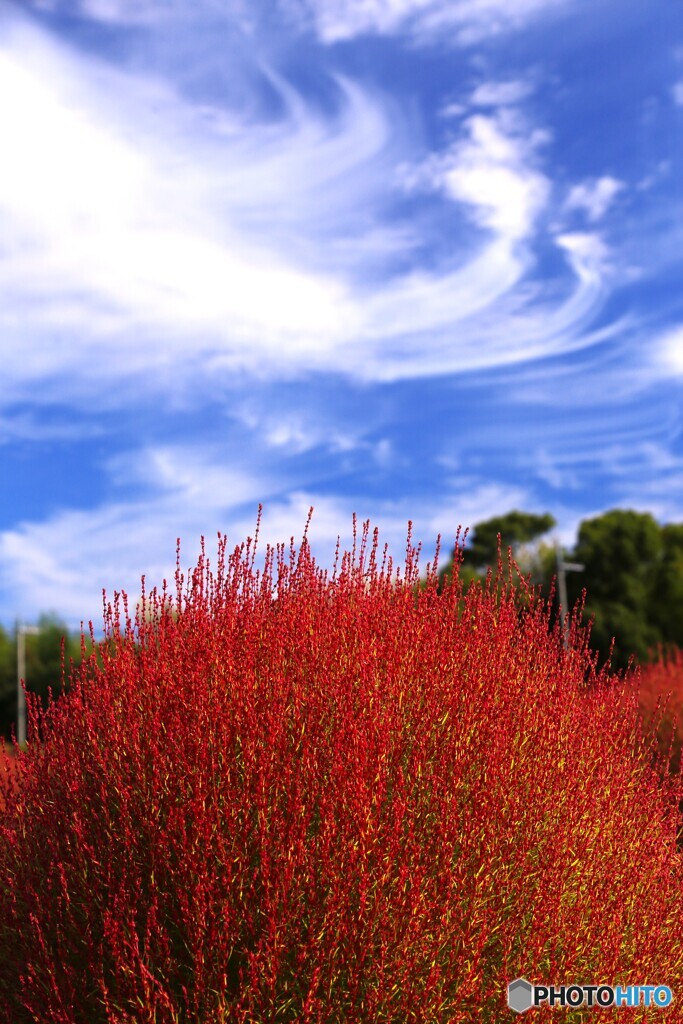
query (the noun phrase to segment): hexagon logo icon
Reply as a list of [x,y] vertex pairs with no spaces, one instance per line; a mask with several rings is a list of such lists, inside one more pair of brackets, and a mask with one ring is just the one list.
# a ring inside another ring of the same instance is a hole
[[530,1009],[533,1004],[533,986],[525,979],[519,978],[508,984],[508,1005],[510,1009],[517,1013],[522,1013]]

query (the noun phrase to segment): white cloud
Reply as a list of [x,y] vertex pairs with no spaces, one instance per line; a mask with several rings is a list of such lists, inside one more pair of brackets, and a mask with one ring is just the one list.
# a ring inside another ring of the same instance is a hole
[[636,186],[638,190],[646,192],[658,185],[670,175],[671,171],[671,160],[662,160],[657,162],[652,171],[641,179]]
[[[192,103],[155,78],[122,72],[59,46],[52,38],[17,21],[0,36],[0,94],[19,97],[13,104],[0,105],[0,130],[7,146],[0,168],[0,228],[7,258],[0,261],[0,328],[8,342],[3,361],[5,394],[16,399],[50,395],[91,406],[126,404],[136,393],[192,402],[208,387],[244,372],[258,381],[315,371],[338,372],[366,380],[389,380],[502,365],[576,349],[595,340],[586,327],[601,302],[606,261],[577,242],[566,244],[569,296],[554,305],[524,278],[533,270],[532,250],[552,193],[542,166],[544,135],[508,105],[465,119],[453,144],[412,171],[412,184],[441,195],[445,214],[463,212],[482,232],[465,246],[454,236],[452,254],[423,269],[408,269],[406,256],[430,244],[418,221],[406,228],[385,218],[388,186],[415,142],[400,110],[385,96],[342,78],[329,80],[338,101],[332,113],[313,107],[263,61],[259,70],[279,98],[280,110],[268,120],[241,109]],[[482,102],[522,96],[520,82],[484,83]],[[269,436],[274,447],[285,437],[303,451],[306,440],[294,424],[274,425]]]
[[[44,317],[78,327],[79,305],[69,299],[74,292],[89,291],[103,306],[103,328],[124,317],[132,327],[163,323],[173,330],[231,324],[234,339],[259,333],[268,348],[275,324],[290,335],[290,344],[316,345],[330,340],[332,322],[343,331],[354,317],[342,284],[326,274],[295,267],[255,232],[248,235],[237,224],[240,209],[259,202],[263,215],[290,190],[290,211],[305,188],[320,188],[323,181],[369,155],[368,146],[382,148],[384,129],[369,107],[349,113],[351,137],[326,140],[311,121],[302,127],[294,161],[273,139],[264,138],[266,159],[225,149],[229,171],[217,183],[199,169],[196,154],[169,153],[162,138],[154,151],[140,139],[128,139],[116,124],[101,124],[110,104],[98,96],[104,110],[95,105],[85,82],[41,46],[30,48],[39,59],[39,77],[11,55],[0,54],[0,92],[20,99],[0,108],[0,131],[7,144],[0,170],[0,215],[14,250],[12,264],[0,270],[0,285],[33,303],[39,292]],[[220,230],[211,227],[211,210],[220,193],[224,195]],[[304,164],[314,146],[319,146],[319,160],[307,174]],[[360,95],[349,87],[346,100],[362,102]],[[254,158],[249,179],[244,173]],[[264,204],[264,191],[274,193]]]
[[225,454],[207,445],[198,446],[171,444],[163,446],[150,446],[113,457],[105,465],[113,484],[120,487],[141,486],[145,492],[168,495],[188,507],[198,503],[208,512],[220,511],[226,504],[235,505],[258,501],[261,494],[272,492],[277,487],[272,475],[261,470],[257,475],[235,464],[234,455],[229,464]]
[[531,19],[563,5],[567,0],[515,0],[514,4],[506,0],[286,0],[286,7],[306,14],[311,18],[320,37],[325,43],[332,43],[366,34],[378,34],[382,35],[404,32],[420,36],[432,37],[449,29],[453,42],[468,45],[485,38],[521,27]]
[[[583,232],[546,226],[554,210],[544,135],[519,111],[531,88],[523,81],[491,78],[469,94],[466,88],[444,112],[461,120],[445,127],[452,141],[422,163],[424,135],[414,111],[369,85],[330,75],[323,94],[309,100],[268,64],[271,49],[245,46],[248,75],[236,57],[233,34],[219,57],[231,79],[229,94],[197,98],[184,74],[169,71],[176,22],[155,39],[148,71],[116,71],[113,59],[98,61],[17,19],[0,23],[0,334],[3,348],[2,400],[16,403],[1,412],[0,438],[80,437],[82,416],[69,426],[32,421],[22,402],[119,408],[159,403],[161,424],[170,399],[186,396],[195,409],[207,399],[247,404],[251,386],[313,371],[349,375],[371,383],[499,367],[509,386],[505,415],[517,396],[525,410],[534,402],[527,374],[537,372],[538,405],[547,404],[550,369],[542,357],[563,355],[618,337],[602,348],[615,361],[608,403],[604,393],[606,365],[587,355],[578,372],[575,360],[554,361],[575,374],[557,389],[566,419],[542,417],[521,429],[496,414],[473,440],[520,467],[519,480],[543,479],[557,487],[585,479],[584,467],[595,460],[596,437],[617,414],[614,394],[641,373],[625,351],[630,324],[613,321],[595,328],[620,252],[611,252],[594,228],[624,186],[615,177],[579,182],[567,208],[585,212]],[[1,618],[13,617],[16,594],[27,617],[53,606],[77,620],[100,614],[100,590],[124,587],[137,594],[141,572],[156,580],[172,572],[176,535],[182,535],[185,563],[193,561],[199,534],[227,528],[236,543],[253,531],[257,501],[266,503],[263,539],[299,538],[311,503],[316,554],[329,561],[338,531],[349,539],[352,511],[374,517],[400,560],[408,517],[427,545],[442,531],[446,550],[458,524],[469,525],[513,507],[534,507],[534,493],[465,476],[470,461],[458,448],[461,465],[446,484],[443,506],[412,498],[380,501],[320,496],[305,474],[353,469],[392,469],[409,456],[369,400],[362,416],[346,416],[334,397],[318,414],[286,398],[243,410],[236,449],[243,459],[215,446],[152,445],[112,460],[105,466],[116,501],[90,509],[62,509],[46,519],[15,524],[0,534]],[[362,33],[401,33],[460,45],[559,8],[564,0],[408,0],[309,4],[320,37],[329,42]],[[69,9],[103,22],[143,26],[134,38],[152,41],[146,30],[187,3],[74,0]],[[643,363],[660,353],[659,379],[683,372],[683,342],[678,329],[643,342]],[[415,162],[412,184],[433,194],[414,202],[404,221],[394,205],[398,165]],[[665,448],[644,450],[638,464],[667,474],[667,484],[681,485]],[[624,486],[633,446],[604,443],[606,457],[622,459]],[[246,5],[200,0],[202,10],[238,10],[240,28],[246,28]],[[535,259],[554,242],[563,261],[552,260],[552,280]],[[324,75],[322,48],[306,75]],[[165,71],[178,89],[151,73],[167,60]],[[634,440],[644,435],[643,416],[631,425]],[[286,53],[287,39],[266,40]],[[661,418],[657,402],[649,403],[652,419]]]
[[[143,26],[157,25],[161,20],[187,17],[188,7],[186,0],[137,0],[133,3],[128,0],[69,0],[68,5],[62,0],[25,0],[26,4],[39,12],[60,13],[67,5],[70,15],[88,19],[108,25]],[[232,22],[238,21],[243,25],[249,25],[252,20],[249,13],[249,0],[229,0],[229,16]],[[194,14],[199,8],[203,13],[226,14],[226,6],[223,0],[194,0],[192,8]]]
[[466,119],[462,126],[462,136],[454,142],[446,153],[432,156],[420,168],[403,170],[403,182],[407,188],[425,188],[440,192],[466,207],[475,223],[510,243],[521,241],[533,233],[537,218],[546,206],[550,192],[550,181],[537,169],[539,146],[547,140],[544,133],[530,131],[520,118],[502,111],[497,114],[476,114]]
[[590,222],[596,222],[602,218],[612,204],[615,198],[624,188],[624,183],[610,176],[604,176],[596,180],[590,180],[574,186],[571,190],[565,204],[566,209],[571,210],[575,209],[584,211]]
[[[112,601],[114,591],[126,590],[132,609],[139,595],[141,575],[145,574],[147,591],[167,578],[173,592],[176,538],[181,538],[181,564],[184,569],[195,563],[201,535],[206,537],[208,555],[213,556],[217,531],[227,534],[229,551],[254,534],[257,503],[265,504],[258,549],[263,553],[267,544],[300,542],[311,505],[315,508],[309,538],[314,556],[323,569],[332,567],[337,536],[341,537],[342,551],[351,547],[353,513],[379,527],[381,548],[387,543],[395,565],[403,565],[408,520],[413,520],[413,543],[423,542],[422,567],[433,554],[437,533],[443,534],[442,551],[450,552],[458,525],[467,526],[516,506],[528,507],[528,497],[523,488],[461,480],[436,512],[432,503],[328,497],[304,490],[291,490],[284,496],[274,493],[266,482],[241,472],[235,473],[203,456],[197,465],[186,459],[189,453],[169,448],[163,452],[140,452],[138,469],[150,468],[159,486],[138,501],[120,501],[88,510],[64,510],[44,520],[24,523],[0,533],[0,559],[4,586],[0,590],[0,622],[17,614],[29,621],[48,608],[58,610],[72,628],[91,619],[97,630],[101,625],[102,589]],[[376,452],[378,459],[387,457],[386,445]],[[137,457],[131,457],[129,469],[135,468]]]
[[469,138],[455,145],[442,170],[442,185],[448,195],[469,206],[476,222],[511,241],[523,239],[532,231],[537,217],[546,204],[549,192],[549,181],[533,167],[531,150],[521,136],[506,132],[498,119],[476,114],[465,123]]
[[[92,618],[97,627],[101,620],[101,592],[104,587],[112,597],[114,590],[125,589],[132,596],[139,594],[141,574],[149,575],[150,585],[172,578],[176,537],[180,536],[185,545],[185,560],[193,557],[202,533],[211,540],[237,510],[251,504],[254,510],[251,523],[244,522],[245,536],[253,530],[257,505],[280,487],[274,475],[260,470],[256,473],[231,464],[214,448],[171,445],[143,449],[111,459],[106,468],[113,486],[119,493],[141,488],[142,496],[134,500],[120,500],[91,509],[65,509],[42,521],[24,522],[0,534],[0,560],[7,594],[24,617],[35,617],[41,610],[57,608],[72,624]],[[0,621],[12,612],[12,608],[0,608]]]
[[677,105],[683,106],[683,79],[681,81],[675,84],[673,88],[673,93],[674,99]]
[[73,401],[112,405],[137,393],[199,394],[208,380],[231,379],[237,371],[270,378],[318,369],[381,380],[495,365],[577,345],[572,328],[584,329],[586,309],[599,293],[579,274],[576,298],[535,318],[523,307],[531,292],[514,293],[531,264],[529,245],[549,199],[550,183],[539,167],[542,136],[509,109],[468,117],[451,149],[430,159],[415,173],[420,182],[466,212],[482,230],[482,243],[428,269],[386,275],[384,263],[426,241],[414,226],[407,232],[382,220],[388,180],[411,142],[409,130],[390,100],[337,78],[337,112],[325,115],[306,104],[293,88],[264,65],[262,70],[280,97],[284,114],[265,122],[223,107],[208,121],[204,102],[198,108],[155,79],[124,73],[61,48],[39,31],[17,23],[0,36],[0,94],[19,98],[0,107],[0,129],[6,144],[0,170],[0,222],[7,259],[0,261],[0,326],[8,343],[3,362],[6,393],[19,399],[54,392]]
[[654,350],[657,354],[656,361],[662,368],[664,372],[673,373],[677,375],[683,374],[683,324],[672,327],[655,340]]
[[533,87],[527,82],[519,80],[512,80],[508,81],[493,81],[483,83],[476,88],[472,94],[470,102],[475,105],[486,107],[497,107],[517,104],[531,94]]
[[308,413],[281,411],[270,412],[262,408],[250,407],[246,402],[244,407],[233,411],[231,415],[250,430],[256,432],[260,442],[271,448],[279,449],[290,454],[297,455],[317,449],[322,449],[332,453],[342,453],[360,450],[371,447],[371,443],[363,439],[369,424],[346,426],[342,429]]
[[[124,0],[77,0],[75,7],[79,14],[94,20],[117,24],[122,23],[136,25],[153,23],[157,18],[160,12],[160,5],[158,0],[136,0],[135,4],[128,3]],[[166,2],[165,6],[168,14],[172,11],[175,4]]]
[[563,464],[563,460],[558,458],[543,447],[534,450],[533,457],[534,470],[537,476],[555,490],[565,490],[574,488],[579,486],[579,480],[577,474]]
[[[335,230],[331,216],[348,225],[350,208],[361,208],[386,175],[381,154],[390,134],[382,111],[350,83],[339,82],[341,116],[330,125],[320,121],[283,84],[282,95],[291,116],[282,125],[237,125],[233,138],[215,138],[198,123],[194,110],[156,82],[122,75],[57,49],[44,35],[19,27],[0,42],[0,94],[15,98],[0,107],[0,131],[5,142],[0,170],[0,218],[5,252],[13,258],[0,262],[0,287],[6,336],[13,337],[10,377],[62,372],[83,363],[86,348],[98,347],[112,371],[144,360],[142,339],[152,331],[165,335],[164,345],[184,350],[188,331],[200,334],[211,351],[231,352],[234,362],[284,358],[313,359],[356,329],[358,312],[341,277],[313,268],[304,243],[313,232],[314,256],[323,256],[317,236]],[[57,330],[71,333],[73,348],[56,351],[52,340]],[[147,360],[164,359],[163,353],[151,351]],[[335,204],[330,208],[328,191],[334,186]]]
[[49,417],[36,410],[28,410],[20,408],[0,414],[0,445],[26,441],[31,442],[81,441],[85,438],[103,435],[104,431],[102,427],[92,422],[86,424],[81,420],[75,420],[73,416]]
[[445,119],[462,117],[468,110],[467,106],[458,102],[448,102],[441,107],[439,111],[440,116]]
[[557,245],[566,251],[575,272],[578,278],[587,282],[598,282],[602,279],[603,273],[608,264],[609,252],[601,237],[593,233],[577,233],[563,233],[556,238]]

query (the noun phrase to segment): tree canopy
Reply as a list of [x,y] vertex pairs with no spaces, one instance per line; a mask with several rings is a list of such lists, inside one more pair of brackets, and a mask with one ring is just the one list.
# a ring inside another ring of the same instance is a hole
[[662,526],[648,513],[616,509],[581,523],[573,556],[585,565],[584,573],[567,579],[570,602],[578,597],[584,586],[587,594],[586,614],[594,617],[592,644],[604,656],[608,655],[613,636],[615,640],[613,661],[616,667],[625,667],[632,654],[642,663],[661,644],[683,645],[683,525]]
[[[500,555],[505,569],[508,564],[508,550],[512,550],[513,559],[525,575],[530,574],[533,582],[543,584],[552,574],[550,566],[554,558],[553,549],[540,543],[540,538],[556,525],[554,518],[547,513],[541,515],[514,510],[508,513],[476,524],[468,536],[462,559],[461,577],[466,590],[472,580],[484,576],[490,567],[495,570],[498,560],[500,537]],[[439,572],[440,586],[453,568],[453,557]]]
[[[584,565],[583,571],[567,573],[567,590],[570,609],[586,591],[585,618],[593,620],[591,643],[604,660],[608,657],[614,639],[612,663],[615,668],[625,668],[632,656],[644,663],[663,646],[683,646],[683,524],[660,525],[652,515],[631,510],[615,509],[581,523],[575,548],[561,551],[564,560]],[[556,548],[543,538],[556,523],[551,514],[538,515],[515,510],[474,525],[463,554],[462,576],[465,589],[474,579],[497,567],[499,539],[504,568],[509,547],[522,575],[529,575],[545,596],[550,594],[552,581],[557,572]],[[452,561],[439,572],[441,582],[452,569]]]
[[471,541],[464,553],[464,564],[480,569],[496,563],[498,552],[498,539],[500,535],[501,553],[505,556],[509,547],[513,550],[513,557],[519,547],[533,542],[556,525],[555,519],[548,513],[540,515],[514,510],[504,515],[495,517],[475,525]]
[[[39,633],[32,635],[27,635],[25,639],[25,679],[28,690],[39,695],[43,701],[47,700],[49,690],[57,697],[62,691],[61,648],[63,637],[66,674],[68,680],[70,658],[76,665],[81,659],[81,634],[70,633],[65,625],[56,615],[44,614],[38,620]],[[16,629],[10,633],[0,625],[0,734],[9,739],[17,718],[17,698],[18,690],[17,667],[17,638]]]

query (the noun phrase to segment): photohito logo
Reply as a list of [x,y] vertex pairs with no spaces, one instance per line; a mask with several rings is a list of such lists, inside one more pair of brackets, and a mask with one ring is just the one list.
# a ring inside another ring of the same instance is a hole
[[533,985],[524,978],[519,978],[508,984],[508,1005],[515,1013],[523,1013],[531,1008],[547,1004],[551,1006],[570,1007],[632,1007],[639,1006],[665,1008],[672,1002],[673,997],[670,987],[663,985],[635,985],[631,986],[585,985],[553,986]]

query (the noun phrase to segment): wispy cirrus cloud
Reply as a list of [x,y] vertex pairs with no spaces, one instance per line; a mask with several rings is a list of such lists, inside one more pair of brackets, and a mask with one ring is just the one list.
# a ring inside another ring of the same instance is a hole
[[592,224],[603,218],[619,193],[625,188],[624,183],[610,176],[606,175],[596,180],[579,183],[571,188],[565,204],[566,210],[582,210]]
[[[199,536],[227,528],[236,541],[253,531],[256,503],[265,502],[268,539],[299,537],[312,503],[317,552],[326,559],[354,511],[377,520],[388,540],[402,553],[408,518],[425,541],[515,507],[557,513],[565,533],[587,512],[617,504],[634,490],[629,471],[657,506],[675,512],[676,498],[662,500],[679,478],[680,278],[679,149],[665,117],[675,118],[670,67],[664,70],[647,21],[619,22],[619,66],[638,67],[644,83],[604,67],[591,78],[592,54],[602,50],[613,0],[600,0],[587,24],[574,0],[279,0],[140,0],[10,0],[0,14],[0,469],[9,483],[0,529],[0,619],[56,605],[75,619],[99,612],[100,587],[136,589],[142,570],[157,579],[172,570],[176,536],[183,537],[190,562]],[[637,124],[628,112],[658,96]],[[653,0],[660,17],[669,17],[664,0]]]
[[656,353],[656,358],[663,371],[673,373],[677,375],[683,375],[683,323],[671,327],[659,335],[655,342],[654,348]]
[[[94,344],[111,358],[110,368],[145,361],[139,334],[147,335],[148,360],[163,357],[158,345],[185,348],[179,335],[196,328],[204,333],[204,350],[231,351],[237,362],[257,344],[263,355],[274,354],[285,338],[300,354],[326,346],[353,330],[357,316],[344,282],[328,270],[308,267],[305,253],[282,252],[294,236],[306,242],[326,191],[338,180],[334,215],[342,219],[353,204],[364,205],[373,191],[372,174],[380,175],[388,128],[381,111],[350,84],[339,83],[341,119],[325,125],[286,89],[281,96],[290,113],[283,124],[236,123],[228,139],[206,130],[200,119],[169,87],[139,76],[124,79],[105,65],[64,51],[33,29],[11,26],[0,48],[0,85],[4,94],[21,96],[21,102],[1,106],[0,128],[8,146],[0,170],[0,211],[4,240],[0,274],[6,328],[24,336],[13,374],[60,372],[65,353],[40,340],[45,331],[71,331],[87,349]],[[354,184],[353,167],[367,164],[371,173]],[[77,340],[71,353],[75,362],[82,359]],[[152,332],[163,332],[163,344],[150,339]],[[323,223],[322,236],[335,227]]]
[[[62,14],[102,23],[106,25],[125,25],[138,27],[157,26],[160,20],[167,18],[184,19],[189,11],[183,0],[139,0],[135,3],[131,3],[127,0],[25,0],[26,6],[41,14],[57,15]],[[193,11],[207,14],[213,11],[216,15],[220,14],[245,25],[250,23],[248,15],[250,5],[244,0],[196,0]]]
[[514,80],[494,81],[483,82],[475,88],[470,97],[470,101],[474,106],[489,107],[503,107],[517,104],[530,96],[533,91],[533,85],[529,82],[518,79]]
[[544,138],[542,133],[533,134],[530,141],[519,132],[506,126],[504,117],[476,115],[465,121],[465,138],[458,140],[448,153],[434,161],[434,182],[450,198],[466,205],[476,223],[512,243],[530,236],[538,216],[546,205],[550,188],[549,180],[535,168],[538,147]]
[[229,549],[254,536],[258,503],[265,504],[259,542],[261,550],[293,539],[298,547],[311,507],[315,509],[308,537],[319,565],[331,569],[338,536],[343,550],[351,547],[353,514],[379,528],[381,545],[387,544],[395,565],[403,565],[408,522],[413,521],[413,543],[423,543],[423,565],[433,554],[437,534],[443,534],[442,551],[448,555],[458,528],[515,505],[529,505],[528,495],[522,487],[468,480],[455,480],[452,491],[437,513],[427,500],[387,499],[369,502],[360,495],[332,496],[290,486],[284,494],[259,475],[227,468],[219,452],[211,456],[182,446],[164,446],[114,461],[109,468],[120,484],[126,475],[134,485],[143,477],[146,491],[135,500],[117,501],[88,510],[63,510],[39,522],[24,523],[0,532],[0,610],[11,593],[20,615],[37,608],[57,610],[71,628],[77,628],[86,615],[100,628],[103,588],[111,602],[115,591],[127,591],[132,610],[140,593],[140,576],[145,574],[147,591],[168,579],[172,592],[177,537],[182,538],[181,565],[185,570],[196,560],[202,535],[207,539],[207,553],[213,558],[217,532],[227,533]]
[[[324,114],[263,61],[260,71],[278,99],[277,112],[257,122],[227,107],[214,118],[179,94],[168,81],[114,70],[105,63],[55,45],[48,35],[17,21],[9,25],[0,44],[0,83],[5,93],[22,95],[21,106],[4,105],[0,117],[8,155],[0,168],[0,212],[9,259],[0,261],[0,293],[5,297],[0,322],[16,343],[8,367],[8,384],[24,395],[38,377],[92,396],[94,383],[119,375],[133,391],[138,380],[153,388],[184,387],[205,375],[284,375],[315,369],[383,380],[523,361],[545,351],[536,319],[515,290],[533,266],[531,245],[549,201],[552,184],[542,169],[545,134],[507,106],[524,98],[522,87],[483,85],[479,100],[503,105],[465,119],[454,142],[402,176],[395,174],[409,151],[410,129],[391,100],[338,75],[332,78],[335,108]],[[386,217],[387,178],[405,186],[406,175],[472,221],[482,239],[428,270],[392,271],[398,252],[425,242]],[[576,282],[576,295],[555,309],[542,308],[547,351],[574,347],[600,291],[596,253],[559,241]],[[71,337],[68,349],[53,345],[55,334]]]
[[296,11],[300,17],[308,16],[323,42],[330,43],[348,40],[360,35],[404,33],[427,38],[451,29],[453,42],[459,44],[471,44],[485,38],[518,28],[537,16],[562,6],[569,0],[515,0],[514,4],[501,0],[363,0],[362,4],[354,0],[286,0],[287,7]]

